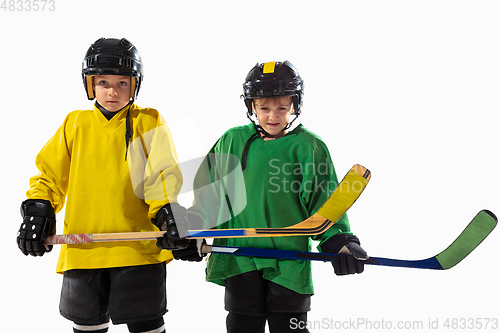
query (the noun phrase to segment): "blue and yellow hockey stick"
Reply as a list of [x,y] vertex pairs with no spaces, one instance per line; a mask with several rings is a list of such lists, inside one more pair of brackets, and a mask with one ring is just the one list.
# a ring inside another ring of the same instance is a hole
[[[349,171],[331,195],[317,212],[305,220],[292,226],[281,228],[258,228],[224,229],[192,230],[187,231],[185,238],[189,239],[206,238],[225,238],[248,237],[273,237],[307,235],[313,235],[323,233],[342,217],[360,196],[367,185],[371,177],[371,172],[363,166],[356,164]],[[46,245],[55,244],[80,244],[100,242],[133,241],[154,240],[164,235],[165,231],[147,232],[112,233],[94,234],[77,234],[57,235],[49,236],[45,242]]]

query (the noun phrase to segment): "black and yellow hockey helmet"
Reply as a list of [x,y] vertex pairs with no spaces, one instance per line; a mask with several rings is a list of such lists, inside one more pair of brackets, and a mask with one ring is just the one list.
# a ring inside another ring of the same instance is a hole
[[247,75],[243,87],[243,95],[244,101],[247,108],[247,113],[250,117],[253,113],[252,108],[252,100],[258,98],[264,98],[286,96],[291,96],[294,106],[294,115],[298,116],[301,111],[303,96],[304,83],[297,70],[289,61],[285,60],[284,62],[268,62],[255,65]]
[[124,38],[120,39],[108,38],[100,38],[93,43],[89,48],[84,58],[82,65],[82,76],[85,89],[89,100],[95,99],[92,82],[92,76],[99,75],[121,75],[131,77],[131,87],[130,98],[135,100],[139,92],[141,83],[143,78],[143,65],[138,50],[131,42]]

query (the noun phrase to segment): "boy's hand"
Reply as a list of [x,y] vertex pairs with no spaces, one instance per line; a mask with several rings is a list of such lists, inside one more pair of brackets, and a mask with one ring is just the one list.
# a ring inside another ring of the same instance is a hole
[[175,259],[179,259],[185,261],[192,261],[197,262],[201,261],[207,255],[201,252],[202,246],[206,244],[205,239],[190,239],[188,245],[185,249],[176,250],[172,250],[172,253]]
[[340,234],[332,237],[325,241],[321,246],[321,251],[324,253],[330,253],[341,254],[332,261],[332,265],[334,268],[335,275],[344,275],[360,273],[364,272],[364,260],[368,259],[367,253],[361,248],[359,240],[356,236],[352,235]]
[[189,244],[188,240],[184,238],[188,229],[187,228],[187,212],[185,208],[176,203],[168,203],[162,207],[151,221],[156,227],[162,231],[166,231],[163,237],[157,238],[157,246],[162,249],[172,250],[183,249],[187,248]]
[[161,249],[171,250],[175,259],[191,261],[201,261],[206,254],[201,254],[201,245],[206,244],[205,240],[187,239],[184,238],[188,229],[189,222],[186,209],[177,203],[173,203],[164,205],[157,213],[155,219],[152,219],[152,223],[161,230],[166,232],[163,237],[158,238],[156,245]]
[[49,235],[55,234],[56,223],[54,210],[49,201],[45,200],[31,199],[27,199],[21,205],[21,214],[24,219],[17,236],[17,245],[24,255],[42,256],[47,252],[51,251],[53,247],[52,245],[45,245],[44,242]]

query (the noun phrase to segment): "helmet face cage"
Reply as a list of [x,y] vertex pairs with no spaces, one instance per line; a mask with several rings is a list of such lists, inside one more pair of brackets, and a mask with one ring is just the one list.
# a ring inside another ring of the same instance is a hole
[[135,46],[126,39],[100,38],[91,45],[84,58],[82,65],[82,77],[84,86],[89,100],[95,99],[93,87],[92,77],[96,75],[121,75],[131,77],[131,85],[130,98],[135,100],[139,92],[143,76],[143,68],[141,58]]
[[294,66],[288,61],[282,62],[272,62],[256,64],[248,74],[243,85],[244,92],[242,96],[247,108],[247,116],[251,117],[253,113],[252,104],[254,99],[287,96],[291,96],[293,101],[294,109],[293,115],[298,116],[301,112],[303,89],[303,81]]

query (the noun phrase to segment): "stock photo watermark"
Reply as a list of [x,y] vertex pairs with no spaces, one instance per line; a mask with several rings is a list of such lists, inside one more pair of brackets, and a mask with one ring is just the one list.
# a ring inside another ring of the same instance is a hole
[[278,159],[271,159],[268,163],[269,169],[268,173],[269,193],[297,193],[301,192],[312,193],[331,193],[336,190],[341,191],[359,193],[363,191],[365,185],[360,181],[342,182],[340,188],[338,188],[340,182],[330,179],[330,176],[336,173],[333,166],[326,158],[324,162],[294,163],[282,162]]
[[56,10],[56,0],[2,0],[0,7],[0,11],[9,12],[47,12]]
[[499,318],[477,317],[479,318],[465,318],[429,318],[425,320],[389,320],[382,318],[376,320],[365,318],[352,318],[341,320],[330,318],[324,318],[320,320],[313,320],[303,321],[293,318],[290,321],[290,329],[295,330],[304,330],[302,329],[331,331],[336,330],[361,330],[365,331],[392,330],[465,330],[498,330],[500,327],[499,322]]

